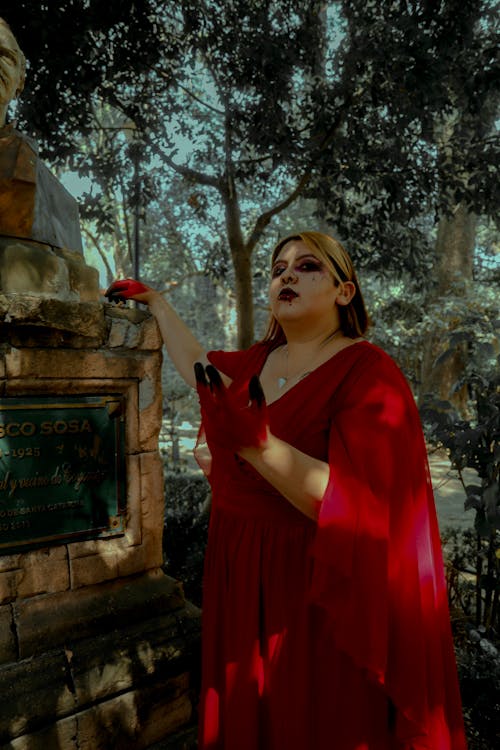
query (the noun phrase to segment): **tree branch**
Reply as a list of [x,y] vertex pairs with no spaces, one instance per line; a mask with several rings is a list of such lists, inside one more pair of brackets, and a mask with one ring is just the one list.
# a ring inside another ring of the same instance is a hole
[[108,280],[111,281],[114,275],[105,253],[100,246],[97,239],[93,233],[82,223],[81,228],[83,232],[91,241],[98,253],[101,259],[105,266],[108,276]]
[[273,217],[285,209],[295,201],[303,191],[312,176],[312,168],[317,162],[322,154],[333,139],[342,125],[347,109],[352,106],[354,99],[360,96],[364,90],[360,89],[355,93],[351,93],[346,97],[343,105],[337,112],[332,125],[322,136],[317,149],[310,159],[309,166],[300,179],[295,188],[286,199],[282,201],[260,215],[257,219],[246,243],[247,250],[251,252],[262,236],[265,229],[269,224]]
[[[220,116],[224,116],[224,112],[211,105],[206,102],[183,85],[177,80],[176,85],[183,91],[191,98],[196,101],[204,107],[208,109],[216,114]],[[156,68],[151,66],[150,69],[158,74],[165,79],[168,80],[170,79],[168,73],[161,69]]]
[[305,188],[311,177],[311,172],[306,172],[300,179],[295,188],[286,199],[282,201],[260,215],[255,222],[254,227],[246,243],[246,249],[251,252],[260,239],[265,229],[269,224],[273,217],[285,209],[298,198]]
[[177,164],[174,160],[163,152],[161,152],[166,163],[177,173],[193,181],[203,185],[209,186],[221,191],[222,187],[222,182],[220,177],[214,177],[203,173],[197,170],[188,167],[184,165]]

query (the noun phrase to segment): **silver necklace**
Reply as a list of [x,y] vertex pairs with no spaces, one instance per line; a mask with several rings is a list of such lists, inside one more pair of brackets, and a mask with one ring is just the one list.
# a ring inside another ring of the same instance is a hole
[[[286,362],[286,376],[278,376],[277,382],[279,390],[283,389],[289,382],[293,382],[295,379],[298,382],[307,376],[313,371],[314,367],[310,366],[309,369],[297,372],[293,375],[289,375],[288,370],[289,363],[288,360],[288,346],[286,344],[284,349]],[[313,358],[312,362],[313,366],[324,346],[330,341],[334,339],[341,330],[340,326],[328,336],[321,344],[315,357]]]

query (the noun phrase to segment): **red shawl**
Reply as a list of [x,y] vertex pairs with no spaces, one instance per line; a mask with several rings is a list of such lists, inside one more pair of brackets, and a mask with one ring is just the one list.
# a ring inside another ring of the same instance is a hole
[[[462,750],[466,749],[440,541],[425,445],[418,413],[410,388],[396,364],[381,350],[365,342],[348,348],[312,373],[314,380],[299,386],[330,395],[324,404],[330,416],[329,460],[331,477],[323,499],[313,551],[315,563],[310,602],[323,607],[330,615],[337,647],[347,653],[366,675],[383,686],[394,707],[397,746],[417,750]],[[231,377],[247,379],[253,372],[259,372],[270,349],[261,343],[247,352],[211,353],[209,359]]]

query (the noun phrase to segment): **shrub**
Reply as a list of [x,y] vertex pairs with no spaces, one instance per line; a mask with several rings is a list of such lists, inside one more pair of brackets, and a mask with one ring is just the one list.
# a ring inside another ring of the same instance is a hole
[[210,494],[208,482],[202,474],[189,473],[183,474],[165,473],[165,520],[163,540],[164,558],[164,569],[167,574],[182,581],[187,599],[201,607],[203,561],[208,530],[209,506],[209,498]]

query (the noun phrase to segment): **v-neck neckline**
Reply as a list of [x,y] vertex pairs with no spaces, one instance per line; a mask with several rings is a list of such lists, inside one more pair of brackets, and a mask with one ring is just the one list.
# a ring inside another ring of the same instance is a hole
[[[359,341],[354,342],[332,354],[328,359],[306,374],[276,398],[266,404],[269,408],[281,401],[290,393],[302,384],[308,381],[311,376],[318,372],[343,352],[359,345],[365,344],[369,344],[368,340],[364,339]],[[260,377],[268,358],[272,352],[276,350],[280,346],[275,346],[267,350],[260,366],[258,374]]]

